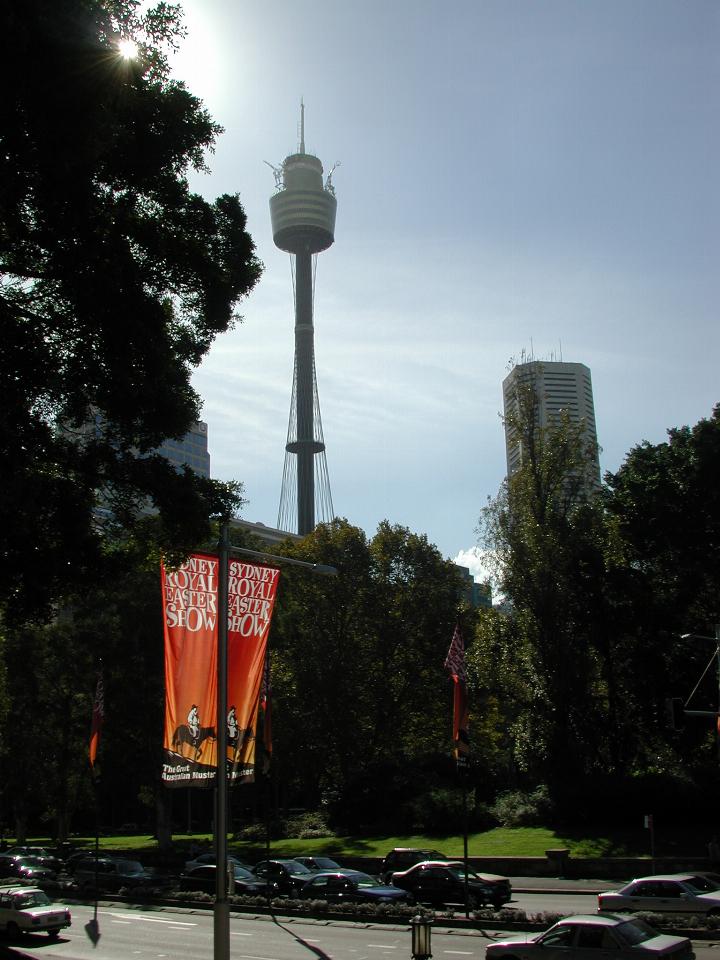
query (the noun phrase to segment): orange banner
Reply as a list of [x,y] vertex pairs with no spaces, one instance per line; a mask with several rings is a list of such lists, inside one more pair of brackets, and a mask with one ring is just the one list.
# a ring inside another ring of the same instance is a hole
[[[213,556],[196,554],[177,570],[161,569],[164,620],[166,708],[165,712],[163,780],[167,785],[177,787],[214,785],[218,759],[216,729],[217,719],[218,559]],[[228,745],[226,768],[231,783],[254,780],[256,731],[260,683],[279,573],[276,569],[231,560],[228,569],[228,713],[226,718]]]

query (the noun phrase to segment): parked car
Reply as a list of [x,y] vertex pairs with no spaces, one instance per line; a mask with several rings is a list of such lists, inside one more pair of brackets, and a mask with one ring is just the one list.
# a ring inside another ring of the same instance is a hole
[[86,850],[82,850],[67,856],[63,862],[62,868],[62,872],[68,875],[72,876],[79,865],[83,864],[89,861],[94,863],[95,855],[93,851]]
[[383,860],[380,867],[380,876],[384,883],[389,883],[393,873],[406,870],[415,864],[425,861],[445,861],[450,859],[439,851],[431,849],[398,847],[390,851]]
[[303,865],[292,859],[274,859],[260,862],[252,868],[252,872],[261,879],[275,884],[280,895],[289,896],[296,896],[307,881],[315,874]]
[[[216,854],[213,850],[212,852],[203,853],[192,859],[185,862],[185,872],[190,871],[196,867],[210,865],[215,865],[217,858]],[[227,855],[227,862],[235,864],[247,870],[251,870],[251,866],[232,855]]]
[[703,874],[687,873],[653,875],[633,880],[616,891],[602,893],[598,895],[598,910],[605,912],[638,911],[684,913],[702,913],[708,915],[720,915],[720,892]]
[[46,880],[54,880],[57,876],[56,872],[46,865],[37,857],[26,856],[15,859],[8,867],[12,875],[25,880],[31,880],[37,883]]
[[0,929],[13,939],[30,932],[45,932],[51,937],[56,937],[61,930],[71,925],[71,915],[69,909],[62,905],[52,904],[45,892],[38,888],[25,886],[0,886]]
[[18,845],[0,853],[0,876],[4,875],[4,872],[11,863],[20,858],[30,856],[38,858],[44,865],[58,873],[62,866],[62,860],[55,856],[51,851],[44,847],[25,845]]
[[641,960],[645,958],[672,958],[676,960],[694,960],[691,941],[684,937],[661,935],[643,920],[606,914],[576,915],[561,920],[539,935],[516,937],[491,943],[486,949],[486,960],[505,958],[516,960],[533,960],[536,956],[547,960],[565,960],[569,957],[586,956],[585,949],[591,947],[593,956],[602,956],[604,960]]
[[331,858],[319,856],[315,857],[311,856],[302,856],[293,858],[298,862],[305,866],[312,871],[331,871],[343,869],[339,863]]
[[[204,864],[185,871],[179,878],[179,889],[187,891],[200,891],[215,894],[217,887],[217,868],[215,864]],[[268,883],[256,876],[249,870],[238,864],[233,863],[234,892],[238,894],[257,895],[266,895],[268,891]],[[270,892],[274,894],[276,889],[274,884],[270,884]]]
[[342,870],[333,872],[321,872],[310,878],[301,889],[299,894],[300,898],[323,900],[329,903],[350,902],[360,902],[383,903],[397,902],[411,904],[415,902],[414,896],[407,891],[394,886],[379,884],[377,880],[369,875],[359,871]]
[[417,901],[439,906],[447,904],[464,904],[467,886],[468,906],[472,909],[491,903],[497,910],[511,899],[511,884],[508,878],[492,874],[482,874],[471,871],[467,871],[467,884],[464,864],[459,861],[427,861],[416,864],[407,870],[393,873],[391,879],[392,884],[411,892]]
[[96,867],[95,860],[81,862],[76,869],[74,875],[74,882],[83,893],[106,892],[116,893],[125,888],[164,886],[168,881],[147,869],[138,861],[119,858],[99,858]]

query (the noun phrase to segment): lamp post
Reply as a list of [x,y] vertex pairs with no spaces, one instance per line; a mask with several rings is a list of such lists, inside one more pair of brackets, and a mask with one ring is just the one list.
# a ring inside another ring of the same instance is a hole
[[715,624],[715,636],[713,637],[691,633],[682,634],[680,639],[694,639],[715,642],[716,646],[715,651],[692,692],[686,701],[686,705],[689,703],[712,664],[714,660],[717,665],[718,695],[718,707],[716,712],[684,709],[684,715],[701,716],[716,716],[718,757],[720,761],[720,624]]
[[432,921],[426,917],[418,915],[411,919],[411,950],[413,960],[428,960],[432,957],[431,946],[431,931]]
[[216,896],[213,914],[214,936],[213,960],[229,960],[230,954],[227,842],[227,776],[226,767],[227,745],[227,673],[228,619],[228,567],[231,553],[250,557],[264,562],[289,564],[302,567],[320,575],[338,575],[335,567],[303,561],[292,558],[264,553],[231,545],[229,538],[229,524],[226,520],[221,524],[218,548],[218,575],[217,698],[216,739],[217,748],[215,823],[216,875]]

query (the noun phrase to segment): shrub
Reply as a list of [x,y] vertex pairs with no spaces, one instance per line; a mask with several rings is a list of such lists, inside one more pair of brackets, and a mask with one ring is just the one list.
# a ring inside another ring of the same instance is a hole
[[490,811],[500,825],[507,827],[534,826],[544,825],[551,819],[552,807],[548,789],[545,785],[540,785],[530,792],[518,791],[509,791],[499,795]]

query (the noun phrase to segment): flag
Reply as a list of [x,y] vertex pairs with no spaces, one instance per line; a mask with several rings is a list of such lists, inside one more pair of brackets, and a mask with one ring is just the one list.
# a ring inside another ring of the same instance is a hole
[[261,688],[267,643],[279,574],[277,569],[232,559],[228,563],[227,617],[227,714],[223,720],[227,725],[227,755],[218,758],[216,733],[219,596],[219,559],[214,555],[192,554],[182,566],[176,569],[161,568],[165,643],[165,683],[166,699],[162,780],[169,787],[209,787],[215,784],[217,767],[225,765],[229,783],[253,782],[255,770],[256,738]]
[[469,729],[464,642],[459,628],[456,624],[449,650],[445,662],[445,667],[451,675],[453,682],[453,754],[458,766],[464,766],[468,763],[469,753]]
[[93,706],[89,748],[89,759],[91,767],[94,773],[100,737],[101,730],[104,718],[104,692],[102,668],[101,667],[98,675]]

